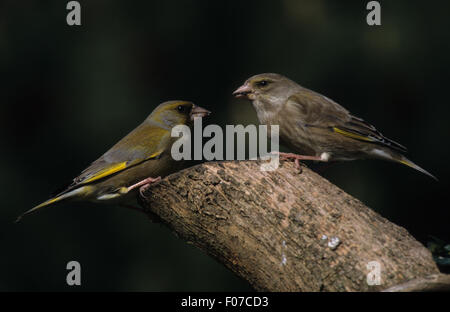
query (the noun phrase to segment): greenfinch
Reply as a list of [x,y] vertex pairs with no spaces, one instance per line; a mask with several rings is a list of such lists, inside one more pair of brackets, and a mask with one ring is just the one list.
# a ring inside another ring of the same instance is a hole
[[171,148],[174,141],[179,138],[170,136],[172,128],[178,125],[192,126],[194,117],[203,117],[211,113],[207,110],[187,101],[167,101],[157,106],[149,116],[136,128],[95,161],[78,176],[73,181],[66,189],[54,197],[38,205],[21,215],[17,220],[18,221],[25,215],[46,206],[70,199],[95,202],[107,202],[128,203],[138,189],[142,191],[152,183],[160,180],[164,176],[179,170],[181,161],[175,161],[171,155]]
[[303,154],[279,153],[282,159],[294,159],[298,167],[300,160],[330,161],[339,160],[350,160],[372,158],[387,160],[403,164],[419,171],[435,179],[434,176],[403,156],[406,151],[405,147],[384,136],[372,125],[360,118],[353,115],[347,110],[332,100],[320,94],[299,85],[295,82],[281,75],[273,73],[265,73],[250,77],[243,85],[233,92],[233,96],[246,98],[252,101],[260,123],[268,125],[279,125],[279,138],[281,143],[296,153]]

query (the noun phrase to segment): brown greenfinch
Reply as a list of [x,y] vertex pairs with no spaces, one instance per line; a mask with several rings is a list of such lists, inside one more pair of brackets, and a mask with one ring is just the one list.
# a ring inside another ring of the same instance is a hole
[[332,100],[320,94],[299,85],[295,82],[281,75],[273,73],[266,73],[253,76],[233,93],[236,97],[244,97],[252,101],[260,123],[268,125],[279,125],[279,138],[281,143],[296,153],[302,154],[279,153],[282,158],[293,158],[299,167],[299,160],[333,161],[338,160],[351,160],[369,158],[375,158],[397,162],[415,169],[435,179],[431,174],[403,156],[406,151],[405,147],[385,137],[373,126],[364,120],[353,115],[347,110]]
[[203,117],[209,114],[210,112],[187,101],[168,101],[159,105],[143,122],[87,168],[63,191],[54,197],[40,204],[21,215],[18,220],[24,215],[46,206],[70,199],[95,202],[107,202],[128,203],[132,197],[136,198],[136,190],[146,188],[152,183],[160,180],[164,176],[179,170],[181,161],[175,161],[171,155],[171,148],[174,141],[179,138],[170,136],[172,128],[178,125],[192,126],[194,117]]

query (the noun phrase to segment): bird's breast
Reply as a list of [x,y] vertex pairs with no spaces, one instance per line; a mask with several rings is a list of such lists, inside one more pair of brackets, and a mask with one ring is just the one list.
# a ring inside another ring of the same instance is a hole
[[282,112],[272,113],[268,113],[264,111],[260,112],[258,110],[258,118],[261,124],[264,124],[268,126],[268,136],[272,136],[272,127],[276,125],[279,127],[279,138],[280,144],[290,149],[296,153],[306,155],[317,155],[319,152],[315,143],[312,139],[308,129],[300,122],[291,116],[284,116]]

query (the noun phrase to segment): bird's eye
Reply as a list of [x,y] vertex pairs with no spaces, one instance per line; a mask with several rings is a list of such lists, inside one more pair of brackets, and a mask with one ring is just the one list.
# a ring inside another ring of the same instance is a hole
[[264,80],[257,82],[257,85],[261,87],[263,87],[269,84],[269,81],[265,80]]
[[181,105],[180,104],[177,108],[178,111],[180,112],[184,112],[185,111],[185,107]]

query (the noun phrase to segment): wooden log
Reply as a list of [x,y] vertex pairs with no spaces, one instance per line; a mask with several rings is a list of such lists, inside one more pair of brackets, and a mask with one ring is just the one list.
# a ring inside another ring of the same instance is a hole
[[[209,162],[172,174],[145,191],[141,200],[143,206],[150,215],[155,214],[181,238],[193,244],[221,262],[236,274],[249,282],[258,291],[379,291],[412,280],[440,273],[429,251],[404,229],[390,222],[357,200],[306,167],[299,173],[291,162],[283,162],[276,171],[266,172],[260,170],[261,161],[232,161],[226,162]],[[379,267],[380,285],[373,285]]]

